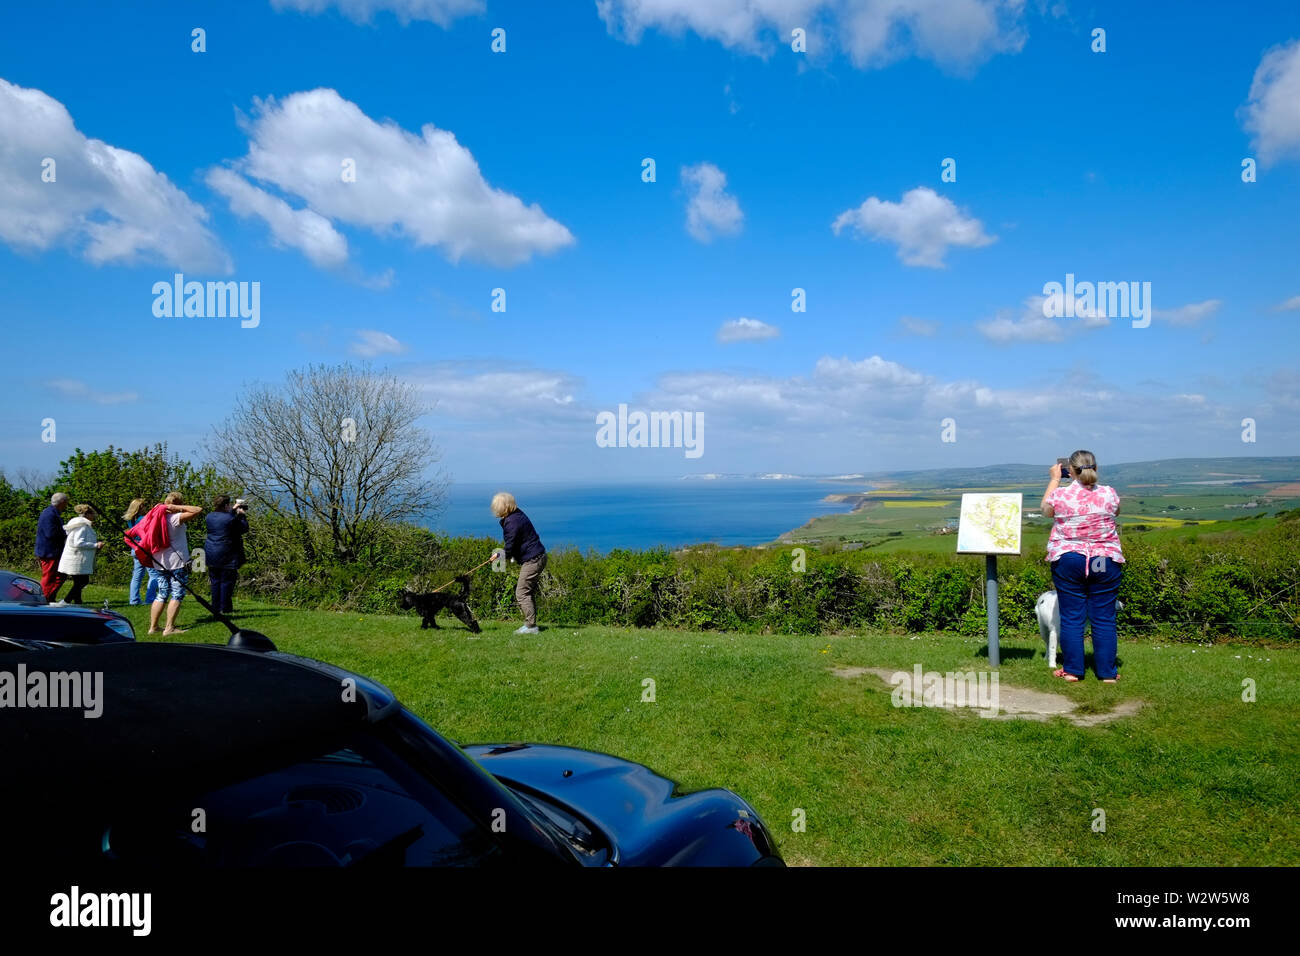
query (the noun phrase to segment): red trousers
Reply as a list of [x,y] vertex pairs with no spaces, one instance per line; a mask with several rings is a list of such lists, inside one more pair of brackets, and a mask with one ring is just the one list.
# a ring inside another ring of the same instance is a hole
[[53,603],[56,599],[57,593],[68,578],[57,570],[59,559],[55,558],[50,559],[38,558],[41,568],[41,586],[47,602]]

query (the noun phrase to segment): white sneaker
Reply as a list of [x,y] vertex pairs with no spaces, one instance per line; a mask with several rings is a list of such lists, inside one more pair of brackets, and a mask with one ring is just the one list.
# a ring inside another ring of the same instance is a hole
[[525,625],[517,629],[514,633],[517,634],[539,634],[539,628],[535,626],[530,627]]
[[60,601],[52,602],[49,606],[57,607],[61,607],[68,606],[66,601],[62,600],[58,600]]

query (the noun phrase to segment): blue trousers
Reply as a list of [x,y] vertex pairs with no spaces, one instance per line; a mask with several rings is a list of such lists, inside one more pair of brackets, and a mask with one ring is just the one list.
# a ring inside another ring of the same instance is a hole
[[1117,675],[1116,599],[1122,575],[1122,564],[1103,557],[1094,558],[1090,566],[1083,554],[1068,551],[1052,564],[1052,574],[1057,593],[1061,621],[1059,639],[1063,655],[1063,670],[1081,679],[1085,673],[1084,628],[1085,619],[1091,622],[1095,673],[1098,679],[1114,679]]
[[141,604],[140,597],[140,585],[147,577],[149,580],[145,601],[146,604],[152,604],[156,595],[156,582],[149,577],[147,569],[137,559],[133,558],[133,571],[129,594],[129,602],[132,606]]

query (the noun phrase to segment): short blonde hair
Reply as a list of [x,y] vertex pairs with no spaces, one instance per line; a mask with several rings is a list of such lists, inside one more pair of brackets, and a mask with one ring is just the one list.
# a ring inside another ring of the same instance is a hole
[[91,519],[98,517],[93,507],[88,504],[77,504],[74,508],[75,513],[81,516]]
[[491,510],[498,518],[502,518],[518,510],[516,500],[513,495],[507,492],[499,492],[492,497],[491,506]]
[[167,494],[164,500],[164,504],[171,505],[177,505],[184,504],[182,493],[175,491]]
[[1096,485],[1098,479],[1097,470],[1097,463],[1095,457],[1090,451],[1082,450],[1077,450],[1070,456],[1069,463],[1074,470],[1079,481],[1084,485],[1090,487]]

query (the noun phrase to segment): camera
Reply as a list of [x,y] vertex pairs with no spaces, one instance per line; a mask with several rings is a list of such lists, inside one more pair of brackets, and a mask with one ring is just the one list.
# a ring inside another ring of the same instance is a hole
[[1061,476],[1062,480],[1070,480],[1071,477],[1069,469],[1069,458],[1058,458],[1057,461],[1061,468]]
[[234,510],[244,510],[246,506],[245,499],[239,498],[234,501],[233,506]]

